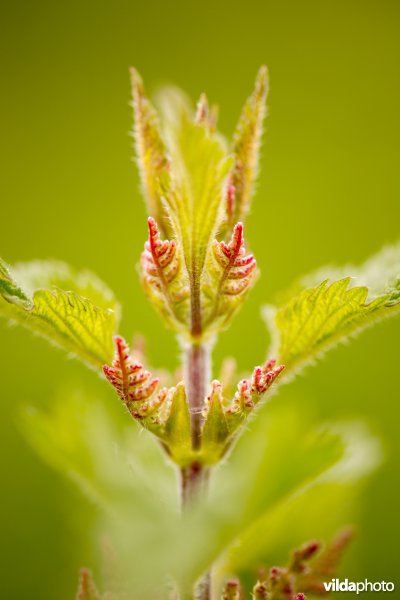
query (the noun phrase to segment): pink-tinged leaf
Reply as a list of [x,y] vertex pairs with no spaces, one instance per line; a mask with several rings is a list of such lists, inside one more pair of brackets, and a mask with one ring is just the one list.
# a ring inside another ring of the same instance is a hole
[[275,366],[275,360],[270,360],[262,367],[255,367],[251,379],[244,379],[239,382],[235,395],[230,404],[226,402],[221,384],[217,379],[212,382],[211,392],[206,401],[206,407],[204,413],[205,418],[201,438],[201,460],[208,465],[218,462],[231,446],[236,437],[240,427],[251,412],[283,370],[285,366]]
[[180,249],[178,243],[175,239],[170,240],[161,240],[158,227],[156,222],[151,216],[148,221],[149,236],[144,248],[141,259],[142,284],[147,294],[161,314],[172,327],[180,329],[188,324],[189,316],[188,300],[189,296],[189,290],[185,273]]
[[219,242],[215,239],[212,249],[212,254],[207,264],[207,271],[208,277],[204,287],[204,329],[219,330],[226,327],[233,315],[240,306],[255,279],[257,272],[256,260],[252,254],[246,254],[244,242],[243,224],[239,222],[234,227],[230,241],[227,243],[223,241]]
[[218,108],[214,105],[210,107],[207,97],[203,92],[200,97],[199,101],[197,105],[197,109],[195,119],[196,124],[202,125],[210,132],[214,132],[216,128],[217,121],[218,115]]
[[168,395],[168,391],[165,387],[156,393],[159,382],[158,378],[153,378],[150,372],[144,369],[141,363],[130,354],[129,349],[124,339],[118,336],[114,338],[116,349],[114,359],[111,366],[104,365],[103,368],[104,373],[110,383],[116,390],[118,395],[126,406],[133,417],[141,422],[146,427],[157,433],[160,425],[157,413],[164,403]]
[[233,178],[231,173],[228,178],[226,188],[225,195],[226,209],[227,219],[230,224],[233,221],[235,213],[236,189],[233,183]]
[[321,552],[322,543],[318,541],[312,541],[305,544],[300,548],[293,551],[290,563],[286,566],[279,567],[275,566],[268,570],[263,568],[260,572],[265,571],[265,580],[257,582],[252,591],[252,597],[256,600],[307,600],[306,594],[296,590],[301,589],[313,596],[325,596],[327,592],[324,586],[324,582],[328,581],[336,576],[340,560],[344,551],[352,537],[352,530],[346,529],[338,535],[330,545]]
[[[343,556],[354,536],[354,532],[352,528],[348,527],[339,532],[335,537],[312,562],[309,568],[304,568],[299,570],[299,585],[308,593],[317,595],[321,595],[325,593],[323,582],[328,581],[336,576]],[[292,560],[292,565],[296,558],[296,551]]]
[[241,380],[237,387],[237,391],[231,404],[226,410],[226,412],[229,426],[233,432],[258,403],[284,369],[284,365],[275,366],[276,361],[272,359],[268,361],[262,366],[255,367],[251,378]]
[[221,600],[242,600],[244,597],[242,588],[240,582],[236,579],[232,579],[227,581],[223,589]]
[[94,583],[91,571],[88,569],[81,569],[80,574],[79,584],[79,588],[77,593],[76,600],[100,600],[100,596]]

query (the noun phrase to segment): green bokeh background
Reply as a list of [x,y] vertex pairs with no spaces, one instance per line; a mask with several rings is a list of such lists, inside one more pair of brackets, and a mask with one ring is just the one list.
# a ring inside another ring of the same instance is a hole
[[[268,122],[262,157],[262,172],[246,235],[264,273],[249,301],[229,332],[222,335],[215,352],[216,364],[226,352],[235,354],[242,369],[249,369],[265,357],[267,339],[258,308],[299,275],[326,263],[360,262],[383,244],[399,239],[399,200],[400,4],[394,0],[277,1],[126,2],[53,2],[41,0],[34,2],[3,2],[1,10],[1,254],[10,262],[35,258],[62,258],[78,267],[87,266],[99,274],[116,292],[124,307],[122,332],[146,331],[154,364],[172,366],[177,363],[177,347],[143,297],[135,268],[146,234],[145,209],[140,199],[132,151],[128,67],[134,64],[143,75],[151,92],[160,84],[172,80],[196,98],[203,90],[221,106],[220,129],[230,136],[245,96],[249,94],[259,64],[268,63],[271,79]],[[59,381],[83,380],[102,390],[102,384],[90,372],[24,331],[0,324],[2,417],[0,421],[2,502],[1,597],[10,600],[61,600],[73,597],[78,566],[91,563],[94,554],[85,536],[91,510],[69,484],[46,468],[27,446],[18,430],[17,408],[24,403],[47,406]],[[341,347],[289,388],[324,418],[363,415],[384,441],[387,461],[367,487],[360,508],[360,532],[344,576],[395,581],[398,573],[399,505],[399,421],[398,346],[400,321],[383,323],[348,346]]]

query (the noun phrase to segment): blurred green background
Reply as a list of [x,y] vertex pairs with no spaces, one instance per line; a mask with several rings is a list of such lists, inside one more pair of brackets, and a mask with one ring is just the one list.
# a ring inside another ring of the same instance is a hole
[[[216,365],[227,351],[236,356],[242,369],[250,369],[264,358],[268,341],[258,308],[297,276],[326,263],[358,262],[399,236],[400,72],[400,4],[394,0],[276,1],[131,2],[99,0],[95,2],[3,1],[1,9],[0,59],[1,63],[1,254],[9,263],[32,258],[61,258],[78,267],[86,266],[98,273],[115,291],[123,306],[123,333],[146,332],[154,364],[176,366],[178,355],[176,344],[143,298],[135,268],[146,234],[145,209],[140,199],[132,149],[128,66],[135,65],[143,75],[149,91],[170,80],[186,89],[195,100],[203,90],[221,107],[220,129],[229,136],[260,64],[269,64],[271,88],[261,176],[246,233],[264,274],[230,331],[222,336],[215,352]],[[25,403],[47,406],[59,381],[83,380],[100,389],[103,385],[95,376],[27,332],[1,324],[2,416],[0,421],[2,502],[1,597],[10,600],[51,600],[73,598],[78,566],[91,563],[93,552],[85,536],[92,510],[71,486],[49,470],[29,449],[18,429],[18,407]],[[336,349],[327,360],[285,389],[285,394],[294,393],[324,418],[362,415],[385,442],[387,461],[366,488],[359,514],[360,532],[344,577],[396,580],[399,562],[394,547],[400,536],[399,435],[398,345],[400,320],[387,322],[364,334],[350,346]]]

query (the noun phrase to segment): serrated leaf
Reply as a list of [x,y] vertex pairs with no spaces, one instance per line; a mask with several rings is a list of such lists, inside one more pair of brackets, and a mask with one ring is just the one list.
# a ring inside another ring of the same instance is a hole
[[340,341],[387,316],[393,316],[400,312],[399,300],[394,302],[392,294],[384,294],[371,302],[367,301],[368,291],[366,287],[349,288],[350,278],[346,278],[332,283],[322,282],[319,286],[305,290],[286,305],[275,312],[266,311],[264,315],[276,328],[277,337],[273,350],[288,369],[296,369],[307,364]]
[[227,546],[240,539],[241,535],[272,508],[292,497],[341,459],[343,448],[340,436],[326,429],[315,431],[306,416],[279,403],[273,403],[266,406],[252,422],[234,447],[229,459],[215,472],[208,502],[193,515],[193,522],[184,523],[186,530],[192,526],[197,543],[192,555],[186,551],[179,559],[179,569],[176,576],[191,580],[199,576],[223,553]]
[[71,387],[67,383],[55,394],[49,412],[28,408],[23,411],[18,422],[27,440],[46,463],[73,481],[90,501],[102,508],[106,514],[116,514],[122,510],[135,511],[143,518],[154,519],[160,509],[157,497],[153,492],[155,479],[161,495],[165,513],[176,512],[175,476],[171,469],[167,468],[161,449],[152,436],[130,424],[123,412],[113,410],[113,404],[102,398],[93,395],[91,390]]
[[383,294],[392,294],[391,302],[396,302],[400,297],[399,287],[400,273],[400,243],[385,246],[375,254],[370,257],[361,265],[357,266],[349,264],[341,267],[337,267],[330,265],[318,269],[314,272],[302,277],[296,286],[298,293],[303,289],[317,285],[323,280],[328,278],[332,281],[345,278],[347,276],[351,277],[351,286],[364,286],[368,287],[368,300],[372,300]]
[[227,157],[226,145],[221,136],[211,131],[196,120],[195,112],[184,94],[178,89],[168,88],[159,92],[158,99],[162,117],[161,124],[168,153],[171,159],[169,174],[164,173],[161,182],[161,188],[169,215],[173,223],[175,234],[181,243],[189,276],[199,279],[203,268],[206,254],[223,218],[224,184],[233,161]]
[[[46,338],[65,350],[72,353],[85,362],[92,366],[98,367],[108,361],[112,355],[112,339],[119,310],[118,306],[111,292],[97,278],[86,271],[77,274],[63,263],[47,261],[18,264],[12,273],[2,262],[0,274],[0,314],[23,325]],[[87,292],[93,292],[96,304],[85,296]],[[58,284],[65,286],[66,290],[58,288]],[[22,288],[16,281],[22,282]],[[46,287],[50,285],[50,289],[40,289]]]
[[105,532],[115,550],[122,588],[132,590],[133,597],[144,598],[158,598],[158,591],[162,589],[169,574],[170,557],[174,550],[174,537],[179,517],[179,504],[175,471],[153,436],[128,422],[123,411],[114,409],[114,403],[89,389],[76,389],[64,384],[52,402],[50,412],[29,410],[24,412],[18,422],[30,443],[46,463],[72,480],[91,502],[90,518],[87,523],[88,534],[96,540],[103,538]]
[[158,115],[145,93],[141,77],[135,69],[131,69],[131,75],[134,115],[134,135],[137,159],[143,192],[148,208],[149,214],[156,219],[165,235],[170,233],[169,221],[159,193],[158,180],[169,163],[166,147],[161,135]]
[[103,365],[103,371],[106,377],[113,387],[133,418],[138,421],[141,425],[159,437],[163,437],[165,419],[163,415],[168,394],[168,388],[158,389],[159,379],[152,376],[151,372],[145,369],[140,361],[132,354],[125,340],[120,336],[114,336],[115,348],[114,358],[111,365]]
[[0,292],[4,299],[10,303],[19,304],[24,307],[29,308],[31,307],[32,303],[29,298],[12,278],[8,268],[2,259],[0,257]]
[[199,336],[202,330],[200,299],[201,279],[207,255],[211,250],[211,244],[223,219],[225,185],[232,161],[226,157],[225,151],[217,136],[210,134],[204,127],[182,117],[173,145],[170,147],[172,157],[170,174],[165,176],[161,182],[162,193],[170,216],[178,243],[181,246],[190,287],[192,312],[191,317],[191,332],[193,336]]
[[[150,177],[154,200],[150,210],[164,234],[168,226],[168,244],[176,244],[173,254],[184,266],[185,272],[178,282],[186,281],[182,288],[189,287],[191,305],[172,299],[168,286],[162,284],[158,295],[153,288],[150,297],[175,330],[191,340],[209,337],[224,327],[240,304],[250,284],[250,270],[254,274],[253,264],[245,265],[232,264],[229,273],[223,264],[217,282],[212,279],[215,251],[217,234],[223,235],[228,223],[231,230],[235,222],[229,219],[245,216],[257,168],[257,160],[267,86],[266,70],[261,68],[254,92],[245,107],[235,137],[232,155],[228,155],[228,147],[223,137],[215,131],[216,109],[210,107],[205,95],[201,96],[196,113],[184,93],[176,88],[166,88],[157,95],[160,112],[160,128],[153,109],[144,95],[142,84],[137,74],[133,73],[136,116],[136,129],[137,149],[143,178]],[[153,255],[150,270],[160,284],[160,272]],[[217,291],[214,299],[209,298],[214,286]],[[146,276],[143,280],[148,289]]]
[[224,218],[224,205],[225,189],[229,171],[232,165],[232,159],[227,156],[226,145],[221,136],[213,131],[209,119],[197,116],[182,92],[173,88],[168,88],[159,94],[162,131],[170,161],[168,172],[164,171],[159,179],[161,196],[183,258],[191,295],[191,308],[189,329],[194,337],[200,336],[202,332],[201,300],[200,296],[201,280],[207,255],[210,251],[212,242]]
[[69,265],[62,261],[54,260],[32,260],[34,261],[16,263],[12,268],[12,272],[13,278],[21,284],[25,292],[30,296],[34,293],[36,289],[46,289],[57,288],[68,291],[72,291],[79,295],[90,299],[98,307],[104,309],[111,309],[115,312],[117,320],[119,317],[120,308],[114,294],[102,280],[95,274],[85,269],[79,270],[73,268]]
[[341,438],[345,449],[339,461],[299,493],[267,511],[263,517],[246,530],[240,538],[240,542],[232,546],[220,563],[220,575],[234,572],[245,579],[249,575],[250,580],[254,578],[257,565],[272,565],[283,560],[289,551],[308,537],[327,539],[346,523],[352,522],[356,515],[357,498],[362,488],[363,478],[368,475],[379,465],[381,458],[380,444],[363,424],[351,422],[332,426]]
[[231,402],[225,409],[225,413],[229,429],[232,435],[237,433],[248,417],[252,414],[254,409],[260,402],[284,369],[283,365],[276,366],[276,359],[271,359],[261,366],[256,366],[250,379],[243,379],[238,383],[236,392]]
[[146,293],[167,324],[175,330],[185,332],[190,328],[190,319],[189,284],[182,254],[182,250],[175,240],[161,240],[156,222],[151,216],[148,220],[149,237],[141,256],[141,281]]
[[80,574],[79,584],[79,588],[76,596],[76,600],[101,600],[100,595],[95,585],[91,571],[87,569],[81,569]]
[[220,596],[220,600],[242,600],[243,596],[242,589],[239,581],[232,579],[227,581],[222,592],[222,595]]
[[255,90],[245,104],[234,135],[232,151],[235,158],[232,173],[231,183],[233,188],[233,196],[231,204],[227,208],[228,215],[227,222],[227,228],[232,227],[237,221],[243,221],[248,211],[254,187],[254,183],[257,176],[260,144],[263,124],[266,113],[266,100],[268,92],[268,73],[266,67],[261,67],[256,80]]
[[246,255],[242,223],[237,223],[234,228],[229,243],[214,241],[211,251],[207,258],[205,274],[202,286],[203,328],[212,331],[220,331],[227,327],[243,303],[257,276],[256,260],[252,254]]
[[[265,308],[264,315],[273,337],[273,346],[271,350],[288,369],[295,370],[307,364],[339,342],[386,317],[398,315],[400,311],[400,245],[385,250],[366,262],[362,268],[346,267],[347,272],[356,274],[356,278],[346,277],[333,282],[326,280],[314,287],[300,289],[294,297],[282,306]],[[327,268],[328,274],[342,274],[343,270]],[[371,285],[371,290],[365,286],[354,286],[359,281]],[[305,278],[306,283],[312,281],[315,275]],[[297,289],[301,288],[301,284],[297,284]],[[323,270],[318,270],[319,277]]]

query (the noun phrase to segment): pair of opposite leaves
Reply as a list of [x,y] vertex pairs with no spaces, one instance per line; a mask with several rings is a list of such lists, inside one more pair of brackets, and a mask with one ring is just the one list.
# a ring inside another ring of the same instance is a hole
[[[161,124],[153,107],[145,95],[140,77],[132,70],[136,147],[143,188],[150,214],[149,235],[141,260],[142,283],[151,301],[178,335],[196,344],[206,340],[228,325],[255,280],[256,264],[254,256],[245,254],[242,223],[248,210],[256,173],[267,89],[267,72],[262,67],[257,79],[255,89],[245,105],[230,149],[216,129],[216,111],[203,95],[194,114],[182,93],[169,90],[161,98]],[[354,281],[339,271],[325,270],[323,277],[333,275],[333,283],[325,279],[316,286],[314,276],[297,284],[294,295],[280,306],[267,308],[264,313],[274,339],[271,353],[290,371],[298,370],[332,345],[385,316],[398,314],[400,305],[400,247],[393,245],[357,269],[349,266],[348,272],[370,287],[353,285]],[[12,271],[0,262],[0,314],[37,332],[96,368],[111,364],[113,352],[113,336],[118,327],[119,307],[112,292],[90,272],[76,272],[62,263],[38,261],[14,266]],[[190,459],[190,449],[181,452],[182,447],[190,447],[189,417],[183,386],[157,391],[157,380],[134,359],[121,339],[116,337],[116,355],[112,366],[105,366],[104,371],[133,416],[171,446],[173,458],[181,464]],[[228,398],[218,382],[214,382],[206,409],[207,413],[203,432],[209,448],[204,457],[205,462],[217,461],[238,427],[282,370],[269,362],[253,371],[252,379],[241,380],[234,398]],[[171,239],[162,241],[159,232]]]

